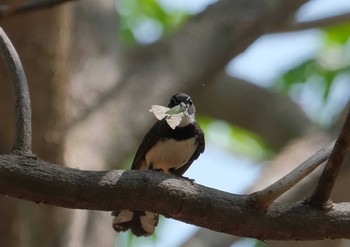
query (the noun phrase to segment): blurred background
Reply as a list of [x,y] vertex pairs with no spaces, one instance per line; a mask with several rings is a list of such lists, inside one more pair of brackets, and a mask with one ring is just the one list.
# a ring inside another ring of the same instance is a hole
[[[22,61],[29,82],[33,111],[33,151],[42,159],[74,168],[95,170],[128,169],[140,140],[156,119],[147,111],[152,104],[166,105],[170,96],[178,92],[185,92],[191,95],[197,107],[197,119],[206,133],[206,151],[185,174],[200,184],[234,193],[244,194],[263,188],[284,175],[336,137],[348,107],[350,98],[350,2],[346,0],[303,0],[293,1],[271,0],[199,0],[195,1],[147,0],[72,1],[53,7],[7,17],[2,16],[0,24],[14,44]],[[15,247],[21,246],[86,247],[94,246],[181,247],[315,246],[349,246],[349,240],[296,242],[292,241],[259,241],[214,232],[169,219],[162,218],[154,236],[147,238],[134,238],[128,233],[117,234],[112,230],[110,213],[58,208],[0,196],[0,246]],[[7,71],[2,63],[0,69],[0,153],[9,153],[14,137],[14,102],[11,82]],[[310,194],[318,178],[319,168],[279,200],[290,202],[301,200]],[[349,201],[350,169],[349,158],[338,178],[332,197],[334,201]],[[17,8],[29,1],[0,0],[0,11],[9,6]]]

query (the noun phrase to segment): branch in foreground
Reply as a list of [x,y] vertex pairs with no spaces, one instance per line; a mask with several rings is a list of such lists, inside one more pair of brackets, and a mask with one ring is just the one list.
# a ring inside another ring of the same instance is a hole
[[243,195],[236,195],[189,182],[180,178],[155,172],[142,172],[133,170],[123,171],[119,170],[105,171],[82,171],[48,163],[40,160],[14,154],[0,155],[0,194],[47,204],[69,208],[112,211],[121,209],[144,210],[152,211],[169,216],[178,220],[217,231],[242,236],[264,239],[272,239],[287,240],[294,239],[305,240],[329,238],[350,238],[350,203],[335,204],[333,209],[325,212],[301,203],[290,205],[278,203],[273,203],[266,213],[256,210],[250,206],[249,196]]
[[16,99],[16,133],[14,146],[12,151],[18,151],[26,153],[31,153],[31,144],[32,140],[31,125],[31,106],[28,85],[26,77],[21,62],[17,53],[11,42],[2,28],[0,28],[0,48],[2,56],[11,75],[14,84],[14,88]]
[[28,3],[20,4],[16,4],[0,5],[0,19],[7,18],[5,17],[13,16],[18,14],[22,14],[28,12],[39,10],[46,8],[48,8],[65,3],[66,2],[73,1],[75,0],[44,0],[40,1],[33,1]]
[[284,193],[290,189],[309,174],[321,164],[326,160],[327,160],[331,153],[334,146],[334,141],[330,144],[317,152],[304,162],[289,173],[271,185],[260,191],[252,193],[251,195],[254,203],[258,208],[265,209],[274,201]]
[[328,207],[332,204],[327,203],[329,199],[336,180],[338,174],[342,166],[347,153],[349,152],[350,146],[350,109],[349,110],[345,122],[342,128],[334,146],[333,150],[327,163],[321,176],[318,184],[309,201],[311,205],[321,208]]

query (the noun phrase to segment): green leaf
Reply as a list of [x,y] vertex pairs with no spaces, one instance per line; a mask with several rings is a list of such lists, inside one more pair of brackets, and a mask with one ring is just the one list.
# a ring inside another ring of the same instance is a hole
[[345,24],[340,24],[338,25],[325,28],[324,29],[326,36],[326,40],[328,44],[337,44],[344,45],[348,42],[350,35],[350,24],[348,23],[343,23]]
[[279,91],[283,93],[288,94],[289,90],[294,86],[301,83],[305,83],[312,73],[313,75],[314,71],[316,71],[318,66],[316,61],[314,59],[310,59],[303,62],[297,66],[285,72],[279,79],[276,83],[276,87]]
[[260,137],[254,133],[234,125],[231,125],[223,121],[210,118],[206,116],[197,116],[197,120],[201,127],[206,134],[206,138],[212,142],[216,145],[228,151],[259,161],[268,159],[272,155],[272,151],[266,142]]

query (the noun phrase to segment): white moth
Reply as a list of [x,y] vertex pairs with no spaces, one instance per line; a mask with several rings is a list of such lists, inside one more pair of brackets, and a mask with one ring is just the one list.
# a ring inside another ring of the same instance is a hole
[[174,107],[170,109],[170,108],[159,105],[152,105],[150,110],[149,111],[153,113],[155,117],[159,120],[166,118],[166,121],[169,126],[173,129],[175,129],[180,123],[184,115],[185,115],[184,110],[185,105],[184,104],[180,104],[180,105]]

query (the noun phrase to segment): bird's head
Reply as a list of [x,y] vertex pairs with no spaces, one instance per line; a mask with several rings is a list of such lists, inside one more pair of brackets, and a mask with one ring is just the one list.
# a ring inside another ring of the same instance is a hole
[[169,113],[184,113],[184,116],[182,121],[181,122],[180,126],[183,126],[195,121],[195,107],[190,96],[184,93],[178,93],[171,97],[170,101],[168,105],[168,108],[170,108]]

